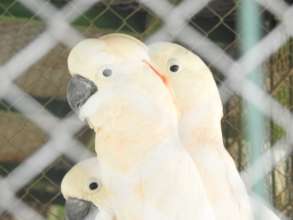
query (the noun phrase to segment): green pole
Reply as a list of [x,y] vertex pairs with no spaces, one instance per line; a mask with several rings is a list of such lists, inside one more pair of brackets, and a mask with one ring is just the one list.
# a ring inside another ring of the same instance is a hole
[[[264,147],[265,139],[265,121],[263,116],[259,110],[253,104],[248,101],[243,101],[242,105],[243,105],[242,121],[245,138],[248,144],[248,163],[251,164],[257,160],[261,154]],[[238,19],[239,22],[238,25],[240,33],[241,53],[243,54],[255,46],[259,40],[261,36],[261,20],[259,8],[255,0],[242,0],[240,5],[240,9]],[[251,81],[259,87],[264,88],[264,82],[261,67],[256,67],[252,72],[247,75],[247,79]],[[262,198],[269,202],[267,194],[265,188],[265,182],[263,179],[257,183],[253,186],[252,191]],[[255,170],[255,172],[259,172],[259,170]]]

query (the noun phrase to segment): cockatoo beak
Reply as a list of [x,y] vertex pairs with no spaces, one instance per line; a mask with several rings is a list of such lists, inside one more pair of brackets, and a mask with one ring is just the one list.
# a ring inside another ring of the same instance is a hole
[[78,111],[83,104],[98,90],[95,84],[91,81],[79,75],[74,75],[70,80],[68,84],[67,91],[67,99],[70,106],[74,111]]
[[97,207],[95,206],[90,202],[83,200],[75,198],[69,198],[66,200],[65,207],[65,220],[80,220],[91,219],[95,219],[95,216],[97,216],[99,211]]

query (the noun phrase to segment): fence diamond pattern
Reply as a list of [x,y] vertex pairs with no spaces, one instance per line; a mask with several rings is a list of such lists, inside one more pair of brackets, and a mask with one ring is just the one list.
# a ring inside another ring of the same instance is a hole
[[[71,113],[65,99],[66,84],[69,78],[66,67],[66,57],[70,48],[85,37],[93,37],[110,32],[124,32],[135,36],[147,42],[162,40],[168,40],[181,43],[201,56],[212,67],[225,107],[225,115],[223,119],[223,132],[226,147],[232,155],[245,181],[251,186],[264,177],[267,191],[271,197],[273,206],[284,216],[293,218],[293,158],[292,154],[293,134],[293,117],[291,113],[293,106],[293,92],[292,59],[293,45],[292,41],[293,27],[290,23],[293,18],[293,9],[290,5],[290,1],[276,0],[255,0],[261,8],[262,23],[261,27],[262,37],[256,46],[243,55],[238,51],[241,38],[237,29],[237,12],[241,6],[241,0],[142,0],[138,1],[126,0],[3,0],[0,4],[0,153],[0,219],[63,219],[63,201],[59,187],[63,174],[76,162],[93,155],[93,133]],[[242,100],[246,100],[257,106],[266,118],[267,137],[261,158],[254,164],[247,164],[247,142],[243,137],[241,115],[247,114],[241,107]],[[262,65],[266,88],[262,90],[244,77],[258,65]],[[255,170],[262,171],[255,175]]]

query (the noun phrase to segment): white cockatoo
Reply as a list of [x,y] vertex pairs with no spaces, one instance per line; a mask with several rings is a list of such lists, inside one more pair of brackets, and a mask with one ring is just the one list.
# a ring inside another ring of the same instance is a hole
[[103,181],[106,187],[115,193],[115,199],[112,205],[118,219],[125,220],[141,219],[150,220],[162,219],[175,220],[214,219],[214,215],[207,198],[207,194],[194,164],[191,158],[180,142],[177,124],[177,112],[166,80],[152,65],[149,58],[147,49],[143,43],[134,38],[121,34],[110,34],[98,39],[85,39],[73,48],[68,58],[68,64],[69,70],[73,77],[69,83],[68,90],[68,101],[72,108],[79,112],[80,117],[86,120],[96,133],[95,149],[99,159]]
[[105,186],[102,180],[101,174],[100,165],[96,157],[92,158],[86,159],[78,163],[71,168],[62,179],[61,188],[61,192],[66,201],[65,206],[65,213],[66,219],[72,219],[81,220],[85,219],[92,220],[117,220],[112,206],[113,193]]
[[[79,219],[98,220],[119,220],[115,215],[115,210],[113,210],[113,202],[115,199],[115,194],[105,187],[103,182],[100,165],[96,157],[93,157],[78,163],[71,168],[62,179],[61,188],[61,192],[66,201],[65,210],[66,219],[74,219],[81,220]],[[260,201],[257,198],[251,197],[251,202],[253,205],[259,216],[258,220],[278,220],[279,218],[267,207]]]
[[173,92],[174,101],[179,113],[179,134],[184,146],[190,154],[198,169],[208,193],[210,201],[215,212],[216,219],[227,220],[244,220],[253,219],[248,194],[239,174],[232,158],[225,148],[223,144],[221,128],[221,119],[223,115],[222,103],[214,80],[211,72],[205,63],[197,56],[185,48],[175,43],[161,42],[149,44],[149,52],[152,61],[169,84]]

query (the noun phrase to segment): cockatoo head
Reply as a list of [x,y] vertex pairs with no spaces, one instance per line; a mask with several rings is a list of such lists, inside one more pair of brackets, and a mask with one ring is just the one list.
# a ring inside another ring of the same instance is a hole
[[73,78],[69,81],[67,97],[70,105],[73,110],[79,111],[90,97],[99,91],[103,91],[104,86],[106,86],[116,81],[119,76],[127,69],[131,69],[131,65],[124,69],[126,63],[136,65],[137,63],[148,59],[147,55],[144,51],[144,45],[139,41],[126,35],[118,34],[110,34],[98,39],[86,39],[77,44],[71,51],[68,57],[68,65],[69,71]]
[[218,118],[219,121],[222,116],[222,106],[220,97],[214,80],[211,72],[205,63],[196,55],[178,44],[166,42],[159,42],[149,45],[149,53],[152,61],[168,81],[174,93],[175,102],[180,113],[183,116],[191,112],[205,112]]
[[[72,78],[69,82],[67,93],[68,101],[73,110],[78,111],[81,118],[91,121],[91,116],[96,113],[101,103],[110,102],[115,103],[114,100],[119,104],[124,103],[124,109],[126,96],[130,99],[126,102],[134,101],[137,107],[142,109],[146,112],[150,110],[156,110],[165,105],[156,115],[169,113],[168,116],[172,115],[172,108],[166,108],[172,103],[166,88],[168,86],[163,75],[152,66],[146,46],[137,39],[124,34],[109,34],[97,39],[86,39],[77,44],[71,51],[68,58],[68,67]],[[167,109],[169,111],[162,110]]]
[[111,195],[110,191],[104,186],[101,175],[100,166],[97,158],[91,158],[83,161],[79,163],[74,166],[67,172],[62,181],[61,186],[61,191],[65,199],[66,199],[65,210],[66,219],[71,220],[82,220],[86,219],[105,220],[114,220],[114,215],[110,209],[108,208],[110,203]]
[[[105,161],[105,157],[109,156],[108,161],[119,161],[123,160],[127,164],[119,164],[118,167],[130,167],[133,160],[140,161],[153,146],[163,141],[173,132],[177,131],[177,111],[174,104],[173,99],[168,89],[168,84],[165,80],[163,75],[154,67],[150,61],[147,48],[143,43],[136,39],[127,35],[121,34],[109,34],[97,39],[87,39],[82,41],[73,48],[68,57],[68,67],[72,77],[69,83],[67,94],[67,98],[70,105],[74,110],[78,112],[80,117],[86,120],[96,133],[96,150],[100,155],[101,161]],[[136,146],[130,150],[131,145]]]

